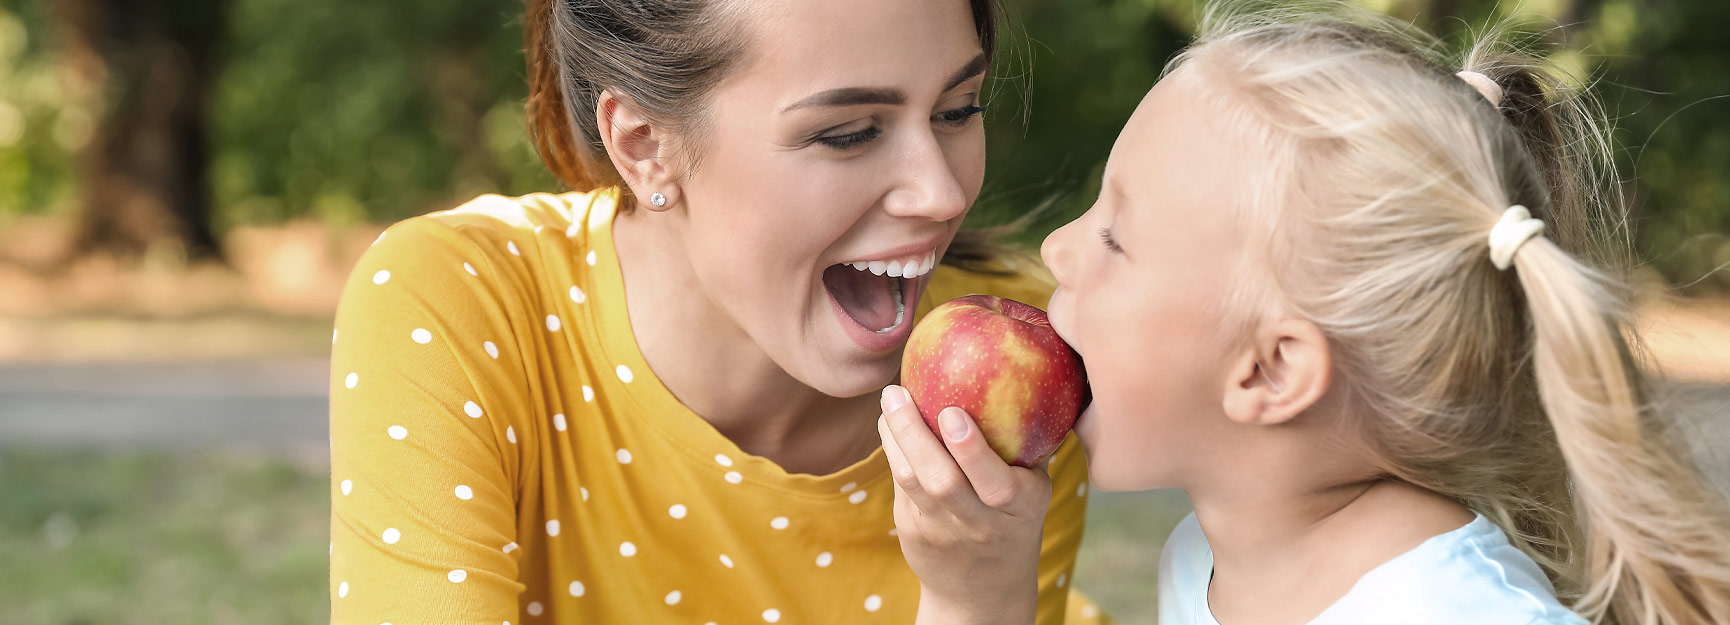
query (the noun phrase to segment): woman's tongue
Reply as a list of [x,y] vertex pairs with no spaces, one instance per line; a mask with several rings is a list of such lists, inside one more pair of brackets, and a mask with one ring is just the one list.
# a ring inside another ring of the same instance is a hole
[[899,287],[900,279],[876,275],[869,272],[857,270],[845,265],[834,265],[825,270],[823,277],[826,287],[845,312],[863,327],[874,331],[887,328],[895,324],[897,314],[891,289]]

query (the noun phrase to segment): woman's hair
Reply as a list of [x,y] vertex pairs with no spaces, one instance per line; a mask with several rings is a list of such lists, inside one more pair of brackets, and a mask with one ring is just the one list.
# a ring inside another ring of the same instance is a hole
[[[635,204],[608,156],[597,128],[596,110],[600,94],[610,89],[647,119],[672,131],[682,142],[679,152],[686,167],[696,166],[712,90],[747,56],[746,28],[737,22],[743,13],[741,0],[526,0],[525,45],[529,84],[526,114],[532,140],[545,165],[558,180],[577,192],[615,186],[621,194],[621,212]],[[962,230],[947,252],[943,263],[988,272],[1004,251],[990,241],[1009,232],[998,230]],[[994,51],[997,28],[995,0],[969,0],[977,37],[988,59]]]
[[[1493,28],[1456,61],[1432,38],[1404,25],[1334,1],[1214,4],[1206,14],[1195,44],[1173,61],[1167,72],[1192,73],[1200,96],[1229,126],[1268,146],[1249,181],[1250,200],[1234,209],[1265,254],[1233,289],[1233,332],[1241,332],[1270,315],[1293,315],[1313,321],[1328,337],[1337,373],[1335,390],[1354,416],[1351,439],[1365,441],[1385,474],[1451,498],[1490,519],[1542,567],[1562,598],[1589,619],[1626,625],[1730,623],[1730,534],[1723,500],[1677,440],[1642,372],[1638,337],[1633,333],[1628,229],[1611,162],[1607,122],[1589,93],[1505,42],[1508,28]],[[1489,233],[1510,205],[1523,205],[1546,224],[1544,234],[1520,247],[1508,271],[1497,270],[1489,257]],[[1457,75],[1462,69],[1482,73],[1503,90],[1498,106]]]

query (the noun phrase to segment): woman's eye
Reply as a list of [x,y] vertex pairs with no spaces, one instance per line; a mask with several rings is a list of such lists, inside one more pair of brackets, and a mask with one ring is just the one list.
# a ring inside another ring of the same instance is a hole
[[964,125],[970,120],[986,111],[988,107],[981,105],[970,105],[965,107],[941,113],[933,117],[934,121],[954,126]]
[[1100,228],[1099,234],[1106,247],[1112,251],[1121,254],[1124,250],[1114,238],[1111,233],[1110,229],[1106,228]]
[[882,129],[874,125],[861,130],[844,134],[819,136],[815,141],[831,148],[839,150],[848,150],[865,144],[879,137],[882,133]]

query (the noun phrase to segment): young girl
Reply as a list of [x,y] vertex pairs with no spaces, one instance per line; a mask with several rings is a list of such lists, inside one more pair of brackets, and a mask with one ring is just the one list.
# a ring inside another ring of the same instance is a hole
[[[1582,94],[1567,94],[1531,60],[1480,42],[1459,66],[1442,63],[1429,39],[1340,9],[1316,15],[1285,10],[1214,17],[1132,116],[1110,158],[1099,200],[1086,214],[1048,237],[1041,252],[1060,282],[1050,306],[1052,325],[1085,358],[1094,399],[1077,426],[1098,489],[1183,488],[1196,508],[1167,541],[1158,581],[1163,625],[1295,623],[1547,623],[1697,624],[1730,622],[1730,537],[1722,500],[1668,437],[1641,372],[1612,244],[1621,232],[1604,134]],[[939,417],[944,443],[925,430],[901,388],[885,390],[880,425],[896,482],[898,537],[924,587],[920,617],[1026,623],[1028,609],[1002,600],[1033,589],[1039,521],[1050,486],[1040,472],[1006,466],[986,449],[972,422],[950,407]]]

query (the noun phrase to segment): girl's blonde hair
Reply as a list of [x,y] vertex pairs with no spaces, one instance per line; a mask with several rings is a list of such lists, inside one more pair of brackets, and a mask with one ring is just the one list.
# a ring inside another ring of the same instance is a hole
[[[1637,624],[1730,623],[1730,537],[1723,501],[1670,432],[1639,363],[1638,338],[1631,333],[1628,230],[1614,176],[1606,121],[1590,95],[1504,43],[1506,28],[1491,29],[1457,62],[1450,62],[1434,39],[1407,26],[1337,2],[1233,4],[1213,4],[1202,21],[1198,40],[1167,68],[1196,73],[1202,97],[1237,129],[1269,146],[1239,215],[1267,255],[1235,290],[1238,329],[1247,329],[1268,314],[1292,314],[1317,323],[1331,343],[1339,395],[1359,418],[1353,426],[1387,474],[1454,499],[1490,519],[1543,568],[1565,602],[1594,622]],[[1548,228],[1520,249],[1508,271],[1496,270],[1488,252],[1488,235],[1508,206],[1527,206]],[[1455,74],[1463,70],[1480,72],[1504,90],[1498,106]]]

